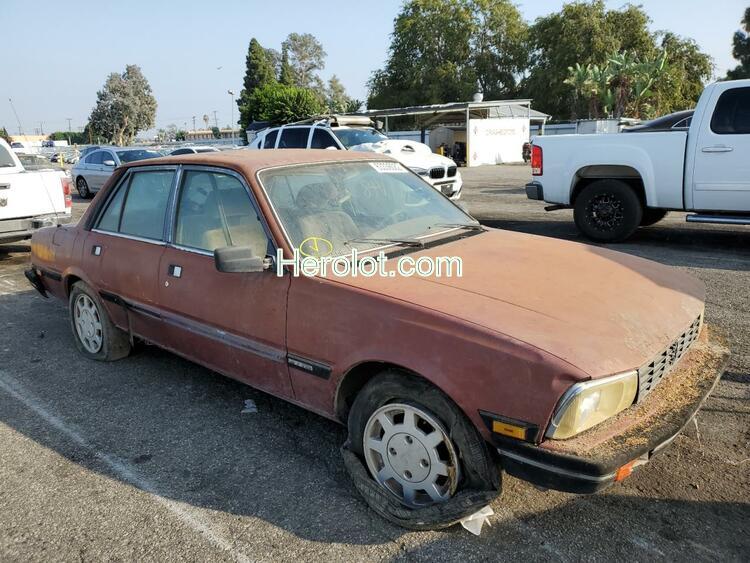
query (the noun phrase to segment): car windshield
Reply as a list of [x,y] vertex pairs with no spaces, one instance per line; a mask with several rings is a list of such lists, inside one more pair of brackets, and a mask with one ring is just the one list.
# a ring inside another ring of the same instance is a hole
[[380,141],[387,140],[387,137],[373,128],[333,128],[331,130],[346,148],[366,143],[375,143]]
[[153,158],[157,158],[163,156],[162,154],[156,151],[150,150],[128,150],[124,151],[117,151],[117,155],[122,163],[127,163],[135,161]]
[[370,161],[366,162],[340,162],[276,168],[263,171],[259,177],[293,247],[305,250],[307,241],[314,241],[315,249],[320,247],[319,241],[329,250],[325,255],[348,255],[354,248],[363,251],[390,243],[397,244],[418,242],[418,238],[444,232],[456,227],[478,225],[474,220],[418,176],[409,171],[399,163],[391,161]]

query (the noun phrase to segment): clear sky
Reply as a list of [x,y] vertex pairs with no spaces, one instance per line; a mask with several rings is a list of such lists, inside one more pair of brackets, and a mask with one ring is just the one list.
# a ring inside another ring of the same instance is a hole
[[[366,99],[366,82],[371,72],[381,66],[386,57],[393,20],[402,4],[401,0],[330,0],[322,2],[299,0],[183,0],[176,2],[161,0],[88,1],[2,0],[0,15],[4,51],[0,61],[0,123],[16,134],[18,127],[7,98],[12,98],[25,132],[32,133],[43,124],[44,131],[66,130],[70,117],[74,131],[85,124],[97,92],[110,72],[122,72],[126,64],[140,64],[158,100],[157,128],[172,124],[192,128],[192,116],[197,116],[197,125],[201,127],[203,115],[216,113],[221,127],[230,122],[231,100],[227,90],[241,90],[247,44],[254,35],[264,46],[279,49],[284,38],[291,32],[315,34],[328,53],[323,78],[337,74],[352,97]],[[731,56],[731,40],[749,0],[640,0],[653,21],[652,30],[667,29],[696,40],[703,50],[713,56],[718,77],[735,64]],[[524,0],[516,2],[527,21],[560,9],[563,0]],[[623,0],[608,0],[609,8],[622,7]]]

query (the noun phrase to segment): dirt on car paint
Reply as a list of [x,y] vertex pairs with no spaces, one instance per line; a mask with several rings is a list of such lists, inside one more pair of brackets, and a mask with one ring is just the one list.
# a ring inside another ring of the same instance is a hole
[[[636,450],[640,447],[647,447],[655,427],[664,429],[667,438],[676,433],[689,421],[692,407],[701,397],[706,397],[713,388],[729,355],[726,339],[713,328],[705,325],[700,336],[678,364],[642,403],[620,414],[588,431],[568,440],[544,442],[543,447],[556,452],[604,461],[615,457],[618,452]],[[628,429],[623,434],[623,427]]]

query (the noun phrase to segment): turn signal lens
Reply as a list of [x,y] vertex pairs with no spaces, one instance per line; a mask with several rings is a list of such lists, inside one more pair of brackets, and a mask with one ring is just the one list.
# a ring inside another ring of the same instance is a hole
[[564,394],[557,407],[546,435],[548,438],[563,439],[573,436],[600,423],[632,405],[635,399],[638,388],[638,379],[637,372],[633,371],[601,379],[575,384]]

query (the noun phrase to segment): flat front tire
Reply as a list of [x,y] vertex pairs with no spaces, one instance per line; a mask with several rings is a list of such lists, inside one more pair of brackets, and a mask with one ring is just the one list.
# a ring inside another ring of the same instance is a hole
[[500,473],[484,441],[476,429],[454,403],[439,390],[420,378],[395,370],[388,370],[373,378],[360,392],[354,402],[348,420],[350,450],[365,460],[371,477],[390,495],[404,506],[413,510],[417,518],[420,509],[448,501],[458,492],[464,490],[493,490],[499,493]]
[[574,218],[576,226],[587,237],[595,241],[608,243],[623,241],[632,235],[641,223],[643,214],[643,207],[640,200],[633,189],[625,182],[612,179],[606,179],[593,182],[585,187],[576,198],[574,206]]
[[86,358],[103,361],[114,361],[127,356],[130,352],[131,346],[128,334],[115,326],[111,321],[108,314],[96,292],[83,282],[79,281],[72,286],[69,298],[69,307],[71,326],[77,348]]

